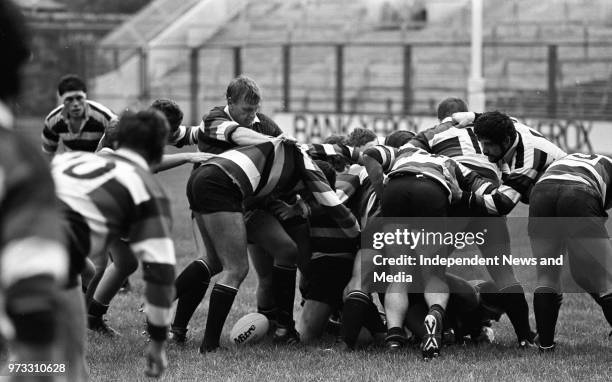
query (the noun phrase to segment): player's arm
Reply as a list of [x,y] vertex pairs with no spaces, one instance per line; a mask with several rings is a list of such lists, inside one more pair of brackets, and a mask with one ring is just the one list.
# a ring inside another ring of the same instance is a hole
[[41,133],[42,145],[42,150],[50,159],[54,156],[57,150],[59,143],[60,136],[51,126],[48,121],[45,121],[42,134]]
[[482,195],[474,194],[470,200],[470,207],[491,215],[508,215],[516,205],[520,201],[522,197],[528,195],[531,188],[535,182],[537,172],[535,169],[524,167],[513,171],[508,175],[500,186]]
[[197,145],[198,141],[198,134],[199,126],[190,126],[180,125],[178,128],[178,132],[175,138],[169,144],[178,148],[188,145]]
[[172,316],[171,307],[174,296],[175,262],[175,255],[174,244],[170,236],[170,207],[169,202],[166,198],[158,197],[152,197],[135,206],[134,220],[130,234],[130,244],[132,249],[142,262],[143,276],[145,283],[145,311],[147,318],[147,330],[152,341],[147,350],[147,374],[154,376],[159,376],[167,366],[164,344],[167,338]]
[[382,200],[384,185],[384,174],[390,170],[395,162],[398,150],[394,148],[386,146],[379,145],[368,149],[363,154],[362,159],[362,163],[366,169],[370,181],[379,199]]
[[306,144],[302,146],[306,151],[307,154],[316,160],[326,160],[334,156],[339,156],[344,158],[350,163],[358,163],[361,158],[361,153],[353,147],[342,144]]
[[[448,158],[444,165],[448,171],[447,180],[451,190],[453,202],[460,203],[470,206],[470,201],[476,197],[481,197],[485,194],[490,193],[495,189],[494,185],[474,171],[458,162],[454,161],[452,158]],[[499,215],[494,212],[489,212],[488,215]],[[481,211],[478,207],[474,206],[475,210]]]
[[237,123],[228,119],[222,118],[207,118],[201,123],[199,127],[204,137],[230,143],[241,146],[253,145],[271,141],[271,137],[254,131],[246,127],[241,126]]
[[159,172],[174,168],[189,163],[194,164],[203,162],[215,156],[214,154],[199,152],[188,152],[184,153],[167,154],[163,155],[161,162],[153,168],[153,172]]

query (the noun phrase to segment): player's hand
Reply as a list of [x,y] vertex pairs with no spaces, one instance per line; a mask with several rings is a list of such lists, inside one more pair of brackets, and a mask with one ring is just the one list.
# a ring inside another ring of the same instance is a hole
[[280,200],[275,200],[269,204],[269,207],[275,216],[282,220],[286,220],[299,215],[299,213],[297,210],[296,205],[291,205],[284,202]]
[[297,139],[295,137],[288,135],[285,133],[284,133],[280,135],[276,138],[281,138],[282,140],[287,141],[293,143],[297,143]]
[[194,152],[192,153],[187,153],[189,154],[187,160],[188,158],[189,163],[199,163],[204,162],[216,156],[215,154],[200,152]]
[[456,113],[452,113],[452,119],[455,124],[457,124],[457,127],[465,127],[473,123],[475,119],[475,113],[473,112],[460,112]]
[[165,342],[151,341],[147,346],[145,357],[146,361],[145,374],[149,377],[159,378],[163,374],[167,367],[168,363],[167,356],[165,350]]

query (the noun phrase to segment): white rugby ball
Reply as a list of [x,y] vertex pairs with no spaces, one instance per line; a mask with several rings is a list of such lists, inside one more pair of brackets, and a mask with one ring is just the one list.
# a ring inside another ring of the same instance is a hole
[[269,326],[269,321],[263,314],[257,313],[249,313],[238,320],[234,325],[230,333],[230,340],[234,345],[238,346],[255,343],[264,338],[267,333]]

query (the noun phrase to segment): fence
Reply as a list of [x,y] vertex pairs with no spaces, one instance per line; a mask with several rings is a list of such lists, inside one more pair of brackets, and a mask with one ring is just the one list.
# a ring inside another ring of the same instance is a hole
[[[87,48],[84,54],[82,73],[95,84],[92,97],[109,105],[144,105],[159,97],[175,98],[185,109],[187,117],[195,121],[212,106],[224,102],[225,87],[231,78],[242,73],[252,76],[260,84],[264,97],[264,111],[296,111],[385,114],[390,115],[432,114],[438,102],[448,96],[466,97],[467,80],[469,73],[469,42],[399,43],[350,42],[341,44],[331,43],[251,44],[238,46],[220,45],[207,45],[199,47],[173,46],[150,48],[123,47]],[[612,121],[612,42],[589,43],[561,42],[553,44],[516,42],[489,42],[484,45],[483,70],[486,81],[487,109],[498,109],[519,117],[594,120]]]

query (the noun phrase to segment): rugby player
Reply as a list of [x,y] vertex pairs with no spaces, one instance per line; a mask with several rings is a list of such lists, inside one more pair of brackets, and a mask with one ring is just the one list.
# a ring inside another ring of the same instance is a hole
[[[413,146],[421,148],[433,154],[443,155],[451,158],[474,171],[497,187],[501,182],[501,172],[495,163],[490,162],[484,154],[476,136],[473,125],[469,125],[462,128],[456,126],[452,119],[453,113],[468,112],[467,104],[461,99],[457,98],[447,98],[440,103],[437,109],[438,125],[418,133],[410,142]],[[487,269],[492,278],[502,293],[504,308],[514,328],[519,346],[523,348],[532,345],[534,336],[531,330],[529,322],[529,310],[522,286],[516,278],[511,264],[492,265],[488,264]],[[489,214],[471,213],[467,205],[453,204],[449,212],[449,217],[474,216],[464,224],[456,224],[455,229],[465,232],[477,232],[487,228],[487,240],[478,247],[483,257],[492,259],[502,253],[507,254],[511,253],[509,233],[505,217],[481,219]],[[450,245],[449,250],[454,249]]]
[[[200,347],[201,352],[214,351],[219,348],[219,340],[224,323],[230,310],[239,287],[248,272],[247,245],[243,203],[249,199],[262,199],[274,192],[280,193],[289,192],[298,186],[313,196],[315,200],[325,208],[349,237],[356,237],[359,231],[357,223],[350,211],[344,207],[327,183],[322,173],[300,147],[294,143],[282,138],[273,139],[264,137],[262,143],[247,147],[230,150],[206,162],[192,173],[187,186],[187,194],[192,212],[202,220],[201,232],[205,242],[211,243],[209,256],[217,256],[223,267],[223,271],[212,291],[204,338]],[[223,133],[226,139],[233,135],[235,140],[237,130],[227,128]],[[247,129],[244,131],[257,134]]]
[[[164,347],[171,318],[170,308],[174,295],[174,270],[175,258],[174,245],[170,235],[170,209],[169,202],[162,188],[152,176],[150,167],[161,160],[169,129],[165,118],[158,111],[142,111],[137,113],[126,112],[118,123],[117,132],[118,147],[116,151],[97,154],[81,152],[71,152],[56,156],[52,163],[52,171],[61,205],[67,222],[66,230],[70,239],[71,265],[71,284],[76,287],[78,283],[77,275],[81,271],[86,257],[91,257],[95,263],[105,262],[109,243],[122,237],[128,237],[131,250],[142,260],[145,284],[145,312],[147,316],[147,329],[151,340],[146,349],[147,366],[145,371],[150,376],[160,376],[168,365]],[[108,307],[94,301],[90,305],[88,319],[90,327],[103,327],[107,324],[101,318]],[[79,328],[86,326],[76,316],[73,323]]]
[[[612,253],[612,246],[605,224],[608,216],[606,211],[612,207],[612,197],[609,191],[612,186],[612,160],[606,156],[591,154],[571,154],[552,163],[534,186],[530,198],[529,213],[530,219],[528,229],[531,242],[533,256],[538,259],[556,258],[565,252],[573,280],[583,289],[590,294],[601,307],[608,323],[612,326],[612,269],[609,264]],[[554,339],[556,322],[562,301],[561,273],[563,265],[544,265],[538,260],[537,271],[537,286],[534,293],[534,309],[539,340],[539,350],[544,351],[553,351],[556,346]]]
[[42,135],[42,149],[51,159],[55,154],[61,141],[67,151],[80,151],[95,152],[106,129],[116,121],[117,117],[112,111],[101,104],[87,99],[87,88],[83,80],[73,74],[62,77],[58,85],[58,94],[62,104],[51,111],[45,119]]
[[[376,146],[363,152],[363,159],[377,195],[383,195],[383,172],[388,174],[389,178],[382,198],[382,217],[447,217],[451,202],[464,200],[472,195],[481,195],[491,190],[494,186],[469,169],[450,158],[434,155],[411,145],[406,145],[398,149],[385,146]],[[425,299],[430,310],[424,320],[425,335],[421,347],[423,358],[428,359],[439,355],[442,345],[442,324],[448,299],[448,286],[444,277],[445,270],[443,266],[421,267]],[[407,283],[391,283],[385,298],[385,307],[388,331],[387,341],[390,347],[401,347],[405,341],[403,325],[408,304]],[[446,256],[445,248],[441,247],[427,248],[423,256]],[[440,218],[439,225],[444,226],[444,220]]]
[[0,64],[0,274],[2,309],[0,329],[4,338],[8,340],[11,360],[20,363],[43,362],[63,362],[64,358],[59,359],[53,355],[63,347],[58,340],[63,335],[59,331],[64,302],[61,295],[68,271],[68,256],[62,233],[58,224],[60,216],[54,196],[54,186],[47,163],[38,149],[13,129],[13,116],[7,104],[18,95],[21,83],[21,69],[30,55],[28,35],[25,18],[11,1],[2,1],[0,5],[0,50],[4,53]]
[[[274,331],[275,341],[293,343],[299,342],[293,319],[293,303],[295,295],[296,261],[300,251],[293,238],[297,235],[306,236],[305,231],[307,227],[304,221],[282,226],[274,216],[267,210],[266,203],[251,204],[245,216],[249,242],[256,245],[249,245],[249,252],[259,279],[257,292],[258,310],[278,326]],[[199,151],[218,154],[232,148],[268,141],[270,137],[281,136],[282,131],[274,121],[259,111],[261,95],[258,85],[250,77],[240,76],[230,82],[227,88],[226,95],[227,105],[213,108],[199,126],[197,140]],[[205,295],[210,278],[221,270],[206,254],[199,252],[203,256],[191,263],[179,276],[176,283],[179,301],[172,327],[172,338],[178,342],[186,341],[187,325],[195,310]],[[197,243],[207,245],[205,240],[197,237],[197,231],[202,231],[200,218],[194,217],[194,231]],[[204,246],[199,246],[199,250],[204,250]]]

